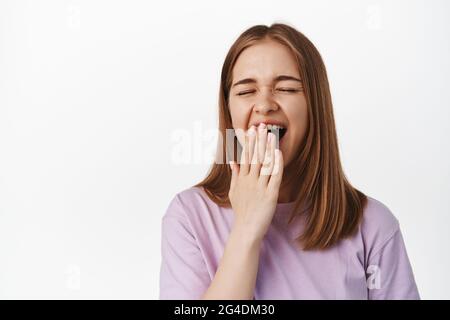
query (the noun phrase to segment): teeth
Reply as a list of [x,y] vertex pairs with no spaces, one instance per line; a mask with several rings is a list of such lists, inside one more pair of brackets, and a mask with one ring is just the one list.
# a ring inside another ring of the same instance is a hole
[[284,127],[277,125],[268,124],[267,127],[268,130],[275,130],[284,129]]
[[[267,131],[268,130],[275,130],[286,129],[286,128],[280,125],[268,124],[266,124]],[[256,128],[258,128],[258,125],[255,125]]]

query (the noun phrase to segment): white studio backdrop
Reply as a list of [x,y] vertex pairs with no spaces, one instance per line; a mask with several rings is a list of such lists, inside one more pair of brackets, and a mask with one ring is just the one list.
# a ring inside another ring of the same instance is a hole
[[288,23],[307,35],[320,51],[327,67],[332,93],[341,154],[345,173],[355,186],[388,206],[400,222],[420,293],[423,299],[449,299],[450,241],[450,152],[450,91],[447,87],[450,82],[450,1],[360,1],[177,1],[10,1],[0,0],[0,298],[77,299],[158,299],[160,260],[160,222],[170,200],[179,192],[199,181],[206,174],[214,152],[220,71],[226,52],[240,33],[254,24]]

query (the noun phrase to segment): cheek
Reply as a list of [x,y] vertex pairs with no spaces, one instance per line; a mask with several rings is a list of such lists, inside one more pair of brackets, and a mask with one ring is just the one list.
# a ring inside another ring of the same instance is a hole
[[242,103],[238,103],[232,99],[230,101],[229,108],[233,124],[234,127],[238,127],[242,126],[244,122],[247,115],[246,107]]
[[242,112],[242,110],[236,110],[230,109],[231,118],[232,120],[232,124],[233,128],[237,129],[240,128],[246,128],[246,121],[247,117],[246,113]]
[[307,125],[308,121],[308,113],[307,109],[306,102],[299,104],[296,108],[293,108],[287,112],[287,116],[289,121],[289,124],[292,130],[292,134],[296,141],[297,142],[303,138],[306,132]]
[[[236,103],[231,103],[230,101],[230,113],[232,121],[232,124],[233,128],[237,131],[235,133],[242,146],[243,142],[243,131],[247,129],[247,126],[250,112],[248,107],[247,109],[244,105],[240,105]],[[243,129],[241,130],[236,130],[238,129]]]

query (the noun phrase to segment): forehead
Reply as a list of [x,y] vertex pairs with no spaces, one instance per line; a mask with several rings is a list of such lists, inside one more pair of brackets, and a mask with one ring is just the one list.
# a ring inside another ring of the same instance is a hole
[[233,79],[245,77],[250,77],[263,80],[265,79],[269,80],[280,74],[287,74],[299,77],[298,66],[295,58],[292,52],[284,45],[272,40],[263,40],[245,49],[239,56],[233,68]]

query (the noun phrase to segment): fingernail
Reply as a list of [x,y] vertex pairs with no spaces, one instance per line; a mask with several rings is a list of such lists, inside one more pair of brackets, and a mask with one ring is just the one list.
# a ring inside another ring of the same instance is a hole
[[250,135],[254,135],[256,133],[255,129],[256,128],[252,125],[250,129],[248,131],[249,136]]
[[259,129],[263,130],[263,129],[267,128],[266,127],[265,123],[260,123],[259,125]]
[[270,144],[270,143],[272,139],[273,134],[269,132],[268,135],[268,140],[267,140],[269,144]]

